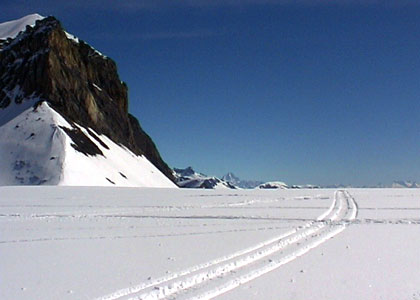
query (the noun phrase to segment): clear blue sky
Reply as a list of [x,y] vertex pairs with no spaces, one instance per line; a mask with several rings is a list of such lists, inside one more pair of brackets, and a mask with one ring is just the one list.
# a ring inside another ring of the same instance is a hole
[[192,166],[200,172],[220,176],[231,170],[243,179],[280,180],[295,184],[303,183],[326,184],[340,183],[365,184],[387,183],[399,179],[420,181],[420,1],[321,0],[235,0],[65,1],[15,1],[2,4],[0,21],[15,19],[34,12],[59,18],[67,30],[90,44],[117,62],[121,79],[129,85],[130,109],[155,141],[164,159],[173,167]]

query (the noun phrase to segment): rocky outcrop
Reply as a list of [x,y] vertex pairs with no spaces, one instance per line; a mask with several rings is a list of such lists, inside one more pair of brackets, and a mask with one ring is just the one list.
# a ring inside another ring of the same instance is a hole
[[29,98],[37,98],[41,101],[45,101],[71,123],[76,123],[84,127],[91,128],[98,133],[106,135],[117,144],[123,145],[136,154],[145,156],[161,171],[173,181],[172,171],[162,159],[155,145],[151,139],[142,129],[137,119],[128,113],[127,85],[120,80],[115,62],[109,58],[104,56],[84,42],[73,37],[64,31],[59,21],[53,17],[48,17],[37,21],[34,27],[27,26],[25,31],[20,33],[16,38],[0,41],[0,108],[5,108],[13,102],[19,103]]

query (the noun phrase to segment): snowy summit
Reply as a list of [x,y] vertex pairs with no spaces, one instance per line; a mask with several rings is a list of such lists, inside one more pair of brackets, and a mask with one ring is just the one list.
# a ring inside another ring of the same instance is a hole
[[3,23],[0,24],[0,40],[4,40],[8,38],[15,38],[18,34],[26,29],[26,26],[34,27],[37,20],[42,20],[44,17],[40,15],[35,13],[21,18],[19,19]]

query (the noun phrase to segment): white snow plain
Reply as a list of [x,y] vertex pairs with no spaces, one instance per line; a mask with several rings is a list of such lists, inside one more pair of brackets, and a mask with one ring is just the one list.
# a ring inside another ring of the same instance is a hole
[[377,299],[420,299],[420,190],[414,189],[288,190],[210,190],[91,187],[0,187],[0,299],[213,299]]

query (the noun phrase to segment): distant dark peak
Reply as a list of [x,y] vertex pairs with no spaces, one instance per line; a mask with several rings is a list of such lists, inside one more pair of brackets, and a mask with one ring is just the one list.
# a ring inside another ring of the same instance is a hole
[[229,172],[221,178],[224,180],[229,181],[239,181],[240,179],[231,172]]
[[176,168],[174,168],[174,171],[182,176],[191,176],[195,174],[195,172],[191,166],[188,167],[184,169]]

